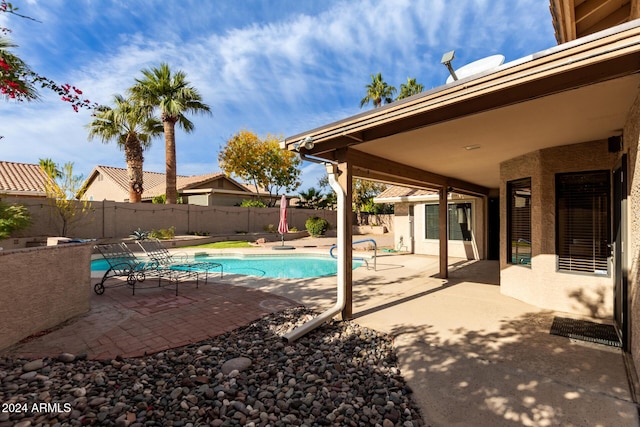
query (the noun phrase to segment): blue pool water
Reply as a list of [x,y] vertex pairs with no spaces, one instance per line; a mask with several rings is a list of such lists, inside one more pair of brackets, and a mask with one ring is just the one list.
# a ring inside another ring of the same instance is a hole
[[[337,261],[329,257],[305,255],[301,256],[255,255],[245,256],[216,256],[198,257],[196,260],[217,262],[223,265],[225,274],[233,274],[262,277],[277,278],[288,278],[293,279],[329,276],[337,274]],[[105,260],[94,260],[91,264],[91,271],[103,271],[108,269],[108,265]],[[362,261],[353,261],[353,269],[361,265]]]

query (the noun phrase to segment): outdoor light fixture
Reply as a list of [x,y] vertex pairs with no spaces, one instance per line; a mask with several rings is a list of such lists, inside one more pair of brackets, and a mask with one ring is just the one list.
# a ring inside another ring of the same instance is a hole
[[441,63],[446,66],[454,81],[459,79],[458,78],[452,66],[451,65],[452,60],[453,62],[455,51],[453,50],[448,52],[447,52],[442,56]]
[[302,140],[296,143],[294,143],[294,150],[299,152],[301,148],[305,148],[303,149],[309,150],[313,149],[315,145],[313,141],[313,138],[309,136],[308,136]]

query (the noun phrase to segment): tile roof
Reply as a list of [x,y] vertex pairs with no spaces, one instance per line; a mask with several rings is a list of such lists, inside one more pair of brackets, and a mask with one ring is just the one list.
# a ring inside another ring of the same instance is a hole
[[437,195],[438,191],[430,189],[426,189],[412,188],[394,185],[389,187],[375,198],[378,199],[394,198],[405,197],[409,197],[424,196]]
[[[119,186],[122,190],[128,194],[129,188],[129,182],[126,169],[108,166],[99,166],[94,169],[94,172],[99,172],[110,179]],[[143,184],[146,194],[146,189],[149,189],[160,184],[164,185],[165,179],[165,174],[161,173],[143,171]]]
[[16,195],[46,196],[45,183],[48,179],[44,171],[40,168],[39,164],[31,164],[0,161],[0,193]]

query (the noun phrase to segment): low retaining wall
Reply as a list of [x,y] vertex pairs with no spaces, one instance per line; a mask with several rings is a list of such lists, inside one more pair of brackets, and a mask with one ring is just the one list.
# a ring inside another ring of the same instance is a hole
[[0,251],[0,349],[6,348],[35,333],[52,328],[73,317],[86,312],[90,309],[91,288],[90,283],[90,262],[92,245],[87,243],[74,243],[55,246]]

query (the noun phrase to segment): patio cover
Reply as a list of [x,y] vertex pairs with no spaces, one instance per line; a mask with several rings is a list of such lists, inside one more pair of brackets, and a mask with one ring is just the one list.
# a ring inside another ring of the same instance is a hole
[[[447,278],[446,196],[449,191],[480,196],[498,195],[500,184],[500,163],[540,149],[605,139],[621,134],[628,113],[638,92],[640,81],[640,21],[635,20],[502,65],[496,68],[348,118],[292,136],[282,142],[282,148],[299,152],[308,158],[332,162],[338,173],[340,185],[345,192],[345,206],[351,206],[351,179],[357,177],[412,187],[439,189],[440,198],[440,275]],[[350,261],[351,229],[346,227],[338,242],[346,247],[344,263]],[[343,318],[351,316],[351,296],[349,292]],[[350,289],[352,280],[349,269],[346,280]],[[338,216],[348,216],[349,212],[339,212]]]

